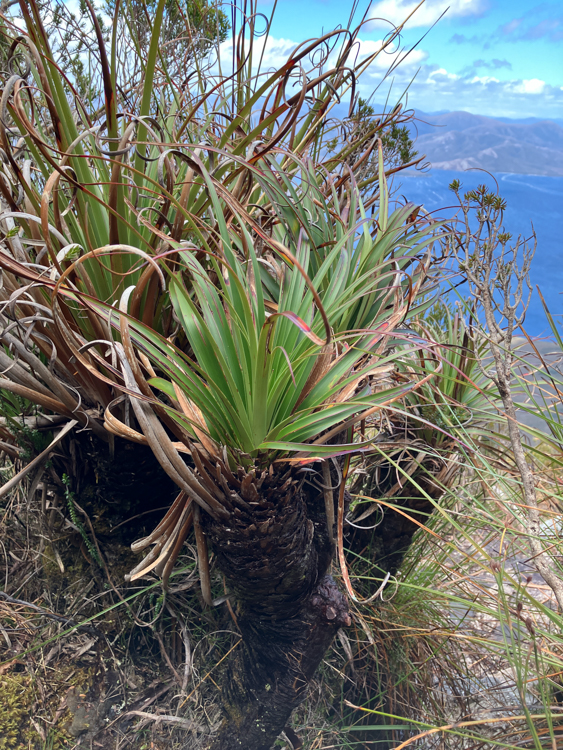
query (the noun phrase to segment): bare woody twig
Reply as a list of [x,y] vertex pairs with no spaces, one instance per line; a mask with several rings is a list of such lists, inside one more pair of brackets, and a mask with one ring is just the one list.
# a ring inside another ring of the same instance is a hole
[[[522,325],[530,302],[532,288],[529,279],[529,270],[537,245],[537,238],[533,232],[531,248],[526,239],[519,237],[513,246],[508,246],[512,236],[503,230],[503,215],[506,205],[501,197],[490,192],[484,185],[460,198],[460,183],[455,181],[450,186],[460,202],[462,217],[462,232],[452,235],[453,251],[461,271],[467,279],[471,294],[482,307],[488,331],[487,335],[493,360],[493,366],[480,365],[484,372],[495,383],[503,403],[513,455],[521,479],[527,513],[527,533],[536,568],[553,592],[562,611],[563,609],[563,582],[553,567],[552,560],[543,546],[540,535],[540,518],[533,471],[527,461],[520,432],[511,386],[514,357],[512,347],[514,331]],[[472,213],[476,214],[476,226],[471,228]],[[520,255],[522,259],[521,266],[517,262]]]

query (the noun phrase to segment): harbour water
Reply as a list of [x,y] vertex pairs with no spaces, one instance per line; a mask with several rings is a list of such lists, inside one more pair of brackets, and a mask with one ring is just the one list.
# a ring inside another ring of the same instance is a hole
[[531,279],[534,290],[525,325],[527,332],[534,336],[552,335],[535,287],[539,286],[551,313],[563,329],[563,177],[553,177],[513,174],[496,174],[492,176],[487,173],[475,170],[464,172],[441,170],[433,170],[428,173],[402,173],[392,186],[396,197],[403,196],[410,201],[421,204],[437,218],[452,218],[459,209],[454,195],[448,187],[452,180],[459,179],[462,184],[462,193],[484,183],[492,190],[499,193],[507,202],[504,225],[507,231],[511,232],[514,238],[520,234],[529,238],[533,227],[537,235],[538,245],[531,272]]

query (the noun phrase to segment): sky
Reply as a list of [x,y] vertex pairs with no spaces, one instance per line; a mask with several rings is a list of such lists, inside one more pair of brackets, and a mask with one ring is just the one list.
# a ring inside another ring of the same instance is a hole
[[[537,3],[532,0],[427,0],[408,21],[400,38],[400,48],[381,55],[366,73],[359,89],[364,98],[373,94],[373,103],[397,102],[408,88],[408,106],[427,112],[463,110],[478,114],[516,118],[563,118],[563,4],[549,1]],[[353,0],[278,0],[266,50],[266,60],[276,63],[287,56],[298,43],[348,23]],[[372,19],[361,29],[359,55],[376,50],[394,25],[400,24],[418,5],[411,0],[382,0],[371,5],[367,18]],[[403,50],[407,51],[414,48],[391,77],[383,80],[388,62]],[[259,11],[269,16],[273,8],[273,0],[259,0]],[[360,21],[368,4],[360,1],[355,18]]]

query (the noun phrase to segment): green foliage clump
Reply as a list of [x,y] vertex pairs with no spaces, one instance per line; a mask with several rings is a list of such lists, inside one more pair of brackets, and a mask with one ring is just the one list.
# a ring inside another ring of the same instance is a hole
[[416,157],[418,153],[414,148],[414,142],[410,137],[410,133],[407,126],[393,123],[391,127],[382,137],[382,141],[384,153],[387,157],[387,162],[389,166],[395,167],[404,165],[410,162]]
[[[161,51],[166,63],[170,64],[173,58],[176,64],[185,58],[192,59],[194,55],[203,56],[213,44],[219,43],[225,40],[230,27],[228,19],[225,13],[207,0],[185,0],[181,3],[176,0],[164,0],[161,36],[162,47]],[[127,24],[132,37],[137,39],[139,43],[148,45],[150,41],[152,23],[157,16],[161,3],[156,0],[129,0],[128,5]],[[114,17],[116,6],[115,0],[105,0],[103,6],[107,16]]]
[[[351,163],[357,159],[361,150],[365,150],[369,144],[369,140],[376,136],[381,138],[384,159],[387,169],[399,168],[412,162],[418,153],[414,148],[414,144],[407,126],[402,124],[395,119],[388,120],[400,115],[400,105],[392,112],[391,116],[377,115],[374,107],[359,96],[353,115],[350,119],[350,140],[361,147],[354,150],[355,155]],[[361,179],[369,179],[376,175],[378,167],[375,150],[361,167],[359,174]]]

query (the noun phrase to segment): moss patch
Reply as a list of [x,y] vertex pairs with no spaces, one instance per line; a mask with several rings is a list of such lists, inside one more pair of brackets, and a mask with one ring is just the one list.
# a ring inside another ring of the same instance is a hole
[[62,750],[67,747],[71,739],[65,731],[60,729],[51,730],[46,742],[42,739],[31,722],[31,717],[33,706],[36,700],[36,691],[32,679],[26,674],[6,674],[0,676],[0,750],[43,750],[46,746],[50,750]]
[[[24,675],[1,675],[0,680],[0,750],[9,750],[27,747],[28,743],[22,735],[25,731],[25,727],[29,725],[29,709],[33,699],[33,695],[29,685],[30,679]],[[40,739],[35,731],[35,740]]]
[[56,725],[51,727],[43,722],[37,722],[46,733],[43,738],[30,720],[37,714],[37,707],[42,704],[35,681],[26,673],[9,673],[0,675],[0,750],[66,750],[74,741],[67,729],[73,717],[67,709],[59,711],[62,690],[67,689],[69,683],[64,679],[66,674],[71,675],[73,684],[84,683],[89,677],[88,671],[71,669],[70,665],[57,675],[61,682],[60,686],[48,685],[50,695],[43,707],[50,719],[56,715]]

